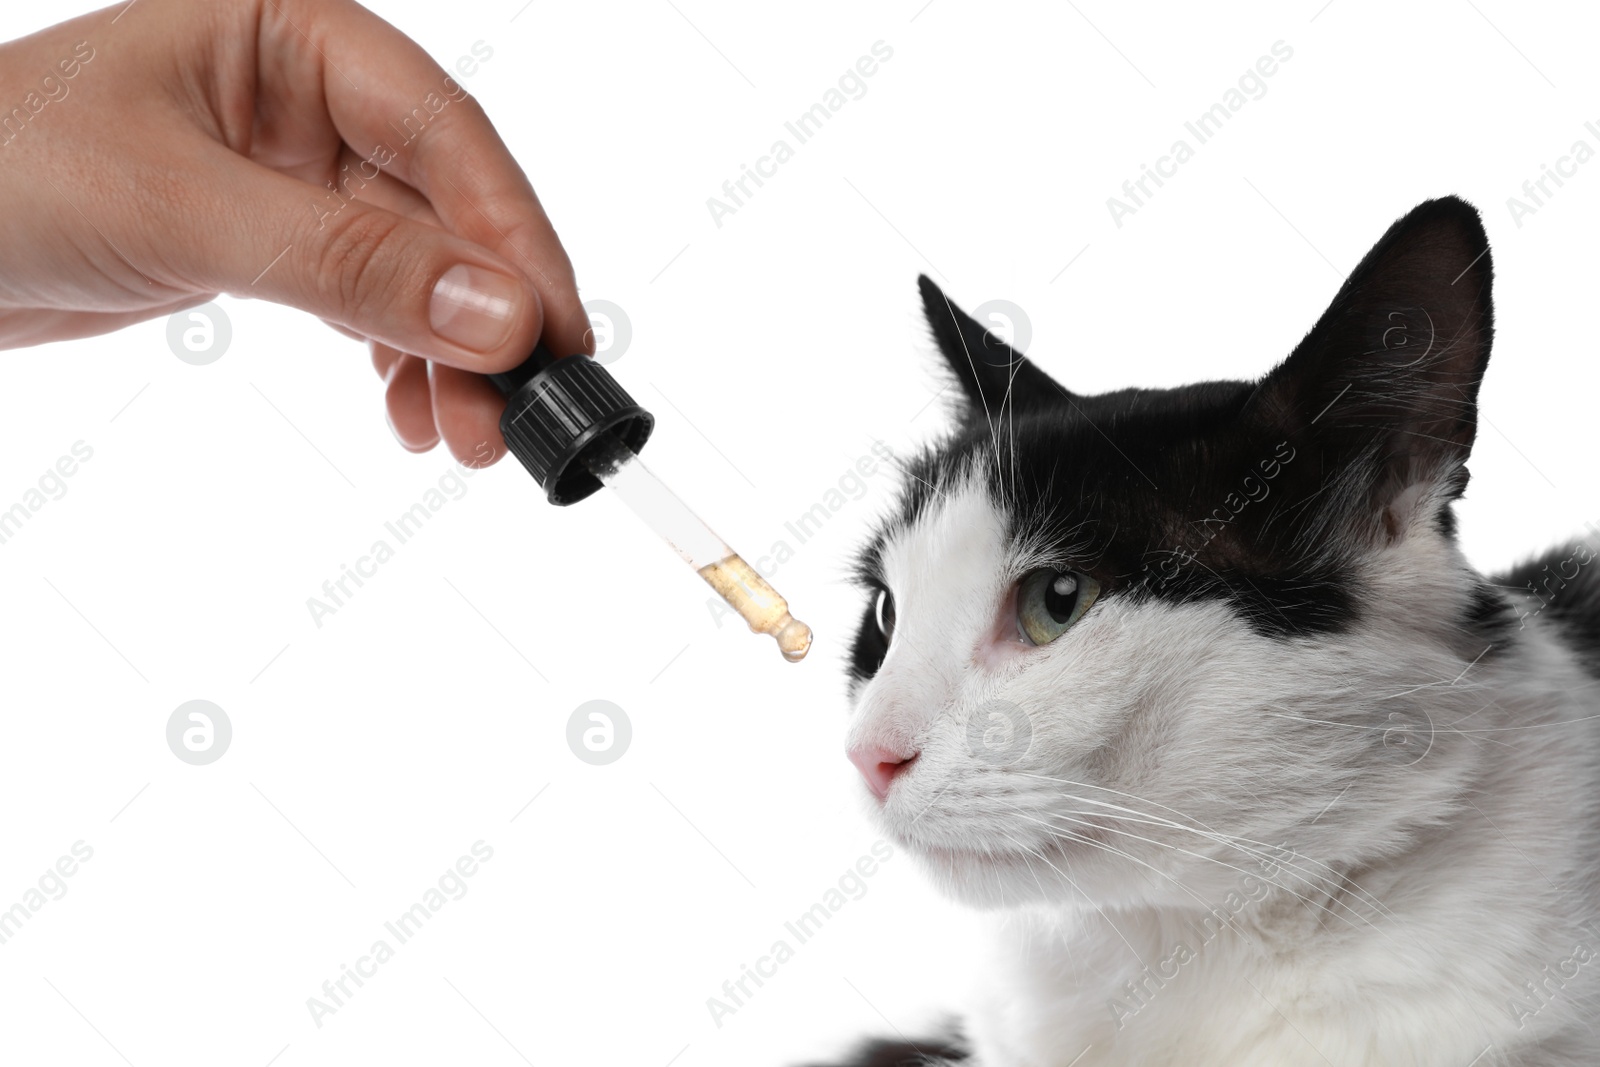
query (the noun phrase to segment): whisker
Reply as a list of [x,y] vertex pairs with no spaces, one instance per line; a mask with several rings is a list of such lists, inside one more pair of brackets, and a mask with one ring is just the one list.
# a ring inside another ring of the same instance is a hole
[[[1218,859],[1189,851],[1170,843],[1148,838],[1112,827],[1104,826],[1065,816],[1057,816],[1093,828],[1119,834],[1160,847],[1167,848],[1185,855],[1217,864],[1250,877],[1256,877],[1288,893],[1305,903],[1321,910],[1345,923],[1353,929],[1360,930],[1357,926],[1342,914],[1276,881],[1263,873],[1250,872]],[[1346,903],[1344,907],[1374,930],[1387,938],[1386,932]]]
[[[1279,846],[1234,835],[1222,834],[1198,819],[1193,819],[1205,829],[1199,830],[1184,823],[1162,820],[1175,829],[1183,829],[1203,837],[1208,837],[1260,859],[1269,858],[1276,862],[1282,861],[1247,845],[1257,846],[1261,849],[1276,850]],[[1023,776],[1054,783],[1098,790],[1163,809],[1183,818],[1193,818],[1164,804],[1105,786],[1046,775],[1017,772]],[[1088,797],[1071,797],[1078,802],[1098,805],[1157,820],[1163,817]],[[1358,896],[1373,909],[1387,916],[1391,915],[1386,906],[1357,884],[1350,882]],[[1302,857],[1307,862],[1323,869],[1342,882],[1350,881],[1347,877],[1329,865],[1308,857]]]
[[[1038,824],[1054,836],[1092,847],[1146,868],[1171,882],[1209,913],[1213,913],[1214,906],[1173,875],[1123,850],[1106,843],[1096,841],[1075,831],[1053,826],[1028,814],[1020,808],[1013,808],[1013,813]],[[1258,943],[1240,927],[1234,924],[1230,916],[1223,925],[1232,928],[1247,941],[1260,947]]]

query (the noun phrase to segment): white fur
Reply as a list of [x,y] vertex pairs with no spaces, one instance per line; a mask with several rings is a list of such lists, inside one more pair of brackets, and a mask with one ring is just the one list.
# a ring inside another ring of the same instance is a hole
[[[1600,815],[1600,685],[1537,620],[1488,655],[1455,625],[1468,595],[1467,565],[1422,507],[1409,508],[1397,541],[1366,553],[1355,582],[1363,617],[1349,634],[1282,641],[1258,635],[1222,602],[1176,605],[1107,596],[1055,643],[1036,649],[1012,641],[1010,589],[1038,560],[1011,543],[975,475],[889,540],[882,561],[899,619],[883,668],[857,692],[850,742],[919,752],[876,815],[948,894],[996,913],[996,970],[966,1020],[980,1067],[1183,1067],[1592,1065],[1600,1062]],[[1024,758],[1003,768],[973,757],[966,718],[993,699],[1024,708],[1033,738]],[[1535,1004],[1522,985],[1562,966],[1580,942],[1596,954],[1519,1028],[1512,999]],[[1091,833],[1092,844],[1062,839],[1053,829]],[[1181,941],[1194,958],[1168,965]]]

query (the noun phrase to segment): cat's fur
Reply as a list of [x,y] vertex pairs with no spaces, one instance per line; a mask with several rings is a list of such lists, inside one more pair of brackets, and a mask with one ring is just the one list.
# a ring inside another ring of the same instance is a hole
[[[1600,541],[1577,542],[1495,580],[1476,573],[1458,548],[1450,502],[1462,494],[1492,333],[1490,253],[1477,212],[1450,197],[1423,204],[1393,226],[1344,283],[1327,312],[1284,363],[1259,380],[1076,396],[954,307],[927,278],[920,280],[929,323],[964,399],[957,431],[908,465],[901,505],[861,554],[862,584],[891,593],[897,620],[885,641],[870,602],[853,652],[851,742],[915,757],[876,807],[879,823],[954,897],[997,913],[997,969],[953,1038],[874,1043],[856,1061],[878,1067],[959,1062],[980,1067],[1574,1066],[1600,1064]],[[1081,570],[1101,583],[1099,601],[1054,643],[1034,648],[1015,639],[1017,579],[1037,567]],[[1002,727],[1032,735],[1020,760],[994,761],[975,742],[998,714]]]

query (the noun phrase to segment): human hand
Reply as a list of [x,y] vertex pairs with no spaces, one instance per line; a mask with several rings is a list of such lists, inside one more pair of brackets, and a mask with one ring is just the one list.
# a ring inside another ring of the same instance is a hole
[[0,345],[11,347],[99,334],[205,302],[218,293],[272,300],[312,312],[349,336],[370,341],[373,364],[385,381],[389,423],[405,448],[424,452],[443,438],[456,458],[477,466],[493,461],[505,451],[497,422],[505,402],[481,375],[518,365],[542,335],[558,353],[589,351],[592,340],[567,256],[526,178],[477,102],[404,34],[349,0],[134,0],[0,46],[0,110],[0,231]]

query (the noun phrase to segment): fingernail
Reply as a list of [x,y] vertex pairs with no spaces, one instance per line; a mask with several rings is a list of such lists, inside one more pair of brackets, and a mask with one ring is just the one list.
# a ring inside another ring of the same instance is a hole
[[496,349],[508,339],[514,326],[521,286],[510,277],[482,268],[461,264],[447,271],[436,284],[430,301],[430,324],[437,336],[473,351],[483,353]]

